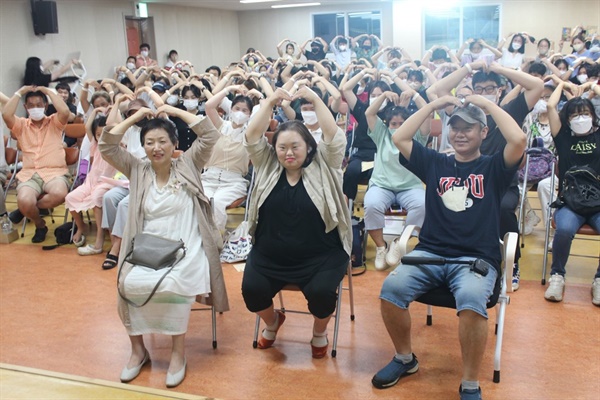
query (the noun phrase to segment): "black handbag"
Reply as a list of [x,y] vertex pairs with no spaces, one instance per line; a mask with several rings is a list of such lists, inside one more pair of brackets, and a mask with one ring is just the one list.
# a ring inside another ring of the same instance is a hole
[[593,169],[588,166],[574,166],[565,172],[561,196],[560,200],[576,213],[585,216],[592,215],[600,212],[600,175],[596,173]]
[[[129,251],[123,260],[119,272],[117,282],[117,286],[120,297],[130,305],[137,307],[141,307],[149,302],[164,279],[172,270],[177,263],[186,256],[186,249],[183,240],[177,241],[145,233],[139,233],[132,239]],[[136,266],[141,266],[157,270],[168,269],[159,280],[146,300],[141,304],[137,304],[125,297],[120,288],[120,277],[124,261]],[[183,251],[180,256],[180,250]]]

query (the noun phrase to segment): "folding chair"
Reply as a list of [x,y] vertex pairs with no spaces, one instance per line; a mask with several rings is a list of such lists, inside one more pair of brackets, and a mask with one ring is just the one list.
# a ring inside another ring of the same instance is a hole
[[[216,318],[216,312],[213,305],[210,306],[198,308],[192,308],[191,311],[211,311],[212,327],[212,345],[213,349],[217,349],[217,341]],[[201,300],[202,298],[199,296],[196,297],[196,302],[200,304],[204,305]]]
[[[341,308],[342,294],[344,289],[343,284],[344,279],[342,279],[338,286],[338,296],[335,313],[333,316],[334,320],[334,334],[331,355],[334,359],[337,354],[337,344],[339,329],[339,324],[341,313]],[[295,285],[287,285],[278,293],[280,305],[280,308],[276,310],[286,313],[285,312],[311,315],[309,311],[291,310],[284,307],[282,291],[300,291],[299,287]],[[350,317],[351,321],[354,321],[353,289],[352,282],[352,268],[349,262],[347,271],[348,283],[348,287],[350,299],[351,313]],[[258,336],[260,332],[260,327],[261,319],[257,314],[256,318],[253,345],[255,349],[258,347]]]
[[[512,292],[512,275],[518,236],[517,232],[508,232],[501,243],[503,259],[501,266],[501,273],[498,275],[494,291],[487,305],[488,309],[494,307],[496,308],[496,323],[495,327],[496,341],[494,359],[494,367],[493,380],[496,384],[500,382],[500,368],[504,326],[506,307],[510,302],[510,298],[507,292]],[[427,314],[426,325],[432,326],[433,310],[433,306],[449,308],[456,308],[455,298],[447,287],[438,287],[426,293],[415,300],[416,301],[427,305]],[[403,244],[403,250],[406,251],[408,242],[412,232],[419,228],[413,225],[409,225],[405,229],[401,237]]]

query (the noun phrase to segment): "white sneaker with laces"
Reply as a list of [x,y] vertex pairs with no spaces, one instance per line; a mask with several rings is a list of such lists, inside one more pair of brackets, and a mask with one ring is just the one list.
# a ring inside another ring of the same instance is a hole
[[538,225],[541,220],[535,213],[533,210],[529,210],[526,215],[525,218],[524,228],[523,233],[525,235],[530,235],[533,231],[534,227]]
[[383,246],[384,247],[377,247],[377,250],[375,260],[375,269],[379,271],[380,271],[384,270],[388,268],[388,266],[386,262],[387,247]]
[[597,306],[600,306],[600,278],[595,278],[593,283],[592,286],[592,303]]
[[565,285],[565,280],[564,276],[557,274],[552,274],[549,280],[549,285],[545,293],[545,299],[551,301],[555,302],[559,302],[563,300],[563,296]]
[[401,257],[401,246],[399,242],[400,237],[396,237],[391,243],[385,258],[385,262],[390,266],[395,268],[399,265]]

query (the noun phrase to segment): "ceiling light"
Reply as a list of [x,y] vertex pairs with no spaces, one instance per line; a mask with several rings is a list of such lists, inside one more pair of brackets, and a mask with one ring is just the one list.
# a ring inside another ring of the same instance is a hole
[[273,2],[280,1],[282,0],[240,0],[240,3],[245,4],[259,3],[268,2]]
[[270,7],[276,9],[281,8],[287,8],[298,7],[315,6],[319,6],[322,4],[318,2],[313,2],[315,3],[304,3],[290,4],[274,5]]

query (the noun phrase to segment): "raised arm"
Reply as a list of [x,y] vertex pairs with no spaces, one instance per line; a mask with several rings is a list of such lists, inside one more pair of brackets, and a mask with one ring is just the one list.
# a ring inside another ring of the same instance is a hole
[[377,124],[379,118],[377,114],[378,114],[380,108],[384,101],[388,100],[387,101],[392,103],[397,104],[399,100],[399,95],[391,91],[386,91],[376,98],[372,102],[365,111],[365,115],[367,122],[368,127],[370,131],[374,130]]
[[479,95],[466,96],[465,104],[470,103],[479,107],[487,113],[491,115],[507,143],[503,151],[503,156],[506,167],[510,168],[515,166],[520,163],[526,148],[527,142],[527,138],[522,129],[509,114],[496,104]]
[[245,135],[247,144],[255,144],[264,134],[268,129],[271,118],[273,107],[283,100],[292,100],[291,96],[282,88],[278,88],[273,93],[273,94],[262,101],[259,110],[250,120]]
[[547,110],[549,121],[550,128],[552,136],[554,137],[561,131],[562,125],[559,114],[557,108],[560,98],[562,94],[565,83],[563,81],[559,81],[556,86],[547,103]]
[[315,84],[319,84],[323,85],[326,90],[329,94],[331,99],[333,99],[331,106],[331,110],[335,112],[335,113],[339,112],[339,108],[341,103],[341,94],[337,88],[327,79],[321,76],[315,76],[312,80],[313,85]]
[[52,90],[46,87],[37,87],[36,90],[40,91],[50,98],[57,112],[57,116],[58,120],[62,125],[67,125],[69,117],[71,113],[67,105],[63,100],[62,97],[57,94]]
[[20,100],[25,94],[34,90],[34,86],[23,86],[15,92],[15,94],[7,101],[2,110],[2,116],[7,127],[10,131],[14,125],[16,120],[15,113],[19,104]]
[[462,106],[460,100],[452,96],[443,96],[425,105],[407,119],[394,133],[392,137],[392,140],[404,157],[409,161],[413,148],[413,138],[416,133],[431,115],[434,111],[450,105]]
[[56,80],[69,70],[76,60],[70,60],[69,62],[51,73],[51,81],[55,81]]
[[524,72],[504,67],[495,62],[490,65],[488,69],[504,76],[516,84],[521,85],[524,89],[524,94],[529,110],[531,110],[539,99],[543,91],[544,85],[543,81],[540,79]]

